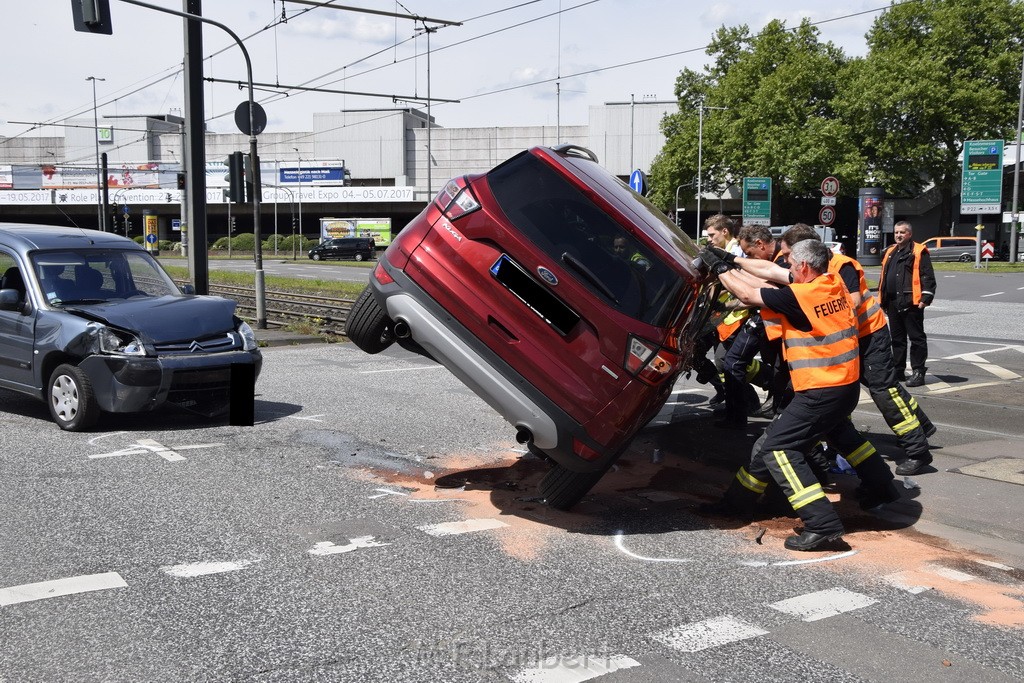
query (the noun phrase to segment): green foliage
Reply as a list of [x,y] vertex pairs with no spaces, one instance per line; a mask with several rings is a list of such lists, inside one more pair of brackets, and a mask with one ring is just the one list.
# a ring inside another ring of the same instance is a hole
[[775,20],[753,35],[746,25],[719,28],[708,45],[709,65],[700,73],[685,68],[675,81],[679,110],[663,119],[662,130],[668,140],[650,168],[651,200],[666,211],[694,200],[699,165],[703,192],[720,193],[746,176],[772,177],[774,198],[783,203],[788,199],[815,196],[822,177],[836,175],[846,195],[862,186],[880,185],[896,196],[916,195],[933,181],[942,193],[946,212],[959,181],[959,155],[966,139],[1014,139],[1020,83],[1021,55],[1024,50],[1024,4],[1019,0],[921,0],[894,4],[879,14],[867,36],[868,56],[851,59],[832,43],[820,41],[818,30],[806,21],[792,29]]

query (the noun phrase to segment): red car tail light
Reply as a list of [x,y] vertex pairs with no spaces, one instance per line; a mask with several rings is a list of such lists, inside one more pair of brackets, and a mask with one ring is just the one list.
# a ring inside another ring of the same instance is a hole
[[385,285],[393,283],[394,281],[383,265],[383,263],[379,261],[373,271],[373,276],[380,284]]
[[449,220],[453,220],[479,209],[481,205],[472,194],[464,177],[460,177],[449,181],[436,197],[435,202]]
[[645,382],[652,385],[658,384],[674,373],[680,360],[678,354],[631,335],[628,341],[628,348],[624,366],[627,371]]
[[586,460],[595,460],[600,457],[601,454],[596,450],[586,445],[578,439],[574,438],[573,441],[573,452],[580,457]]

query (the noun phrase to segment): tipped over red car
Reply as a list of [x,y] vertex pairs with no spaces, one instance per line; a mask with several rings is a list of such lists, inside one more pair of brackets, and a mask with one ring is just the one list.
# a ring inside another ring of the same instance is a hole
[[698,247],[662,213],[598,163],[593,153],[578,146],[534,147],[515,156],[486,173],[453,178],[425,209],[399,233],[382,257],[348,317],[346,333],[365,352],[378,353],[395,342],[439,361],[514,426],[516,440],[552,460],[554,465],[541,484],[541,496],[553,507],[568,509],[587,493],[666,400],[679,373],[688,368],[693,342],[710,310],[709,286],[702,272],[692,265]]

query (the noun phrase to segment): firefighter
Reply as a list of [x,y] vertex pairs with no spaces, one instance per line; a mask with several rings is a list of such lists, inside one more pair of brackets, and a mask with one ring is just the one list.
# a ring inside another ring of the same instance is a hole
[[[886,319],[877,300],[869,289],[863,268],[857,261],[849,257],[832,253],[829,259],[828,270],[840,276],[849,291],[857,315],[861,372],[860,378],[887,424],[896,436],[899,444],[908,457],[896,467],[896,474],[901,476],[917,474],[932,461],[928,439],[937,430],[913,396],[901,385],[893,359],[890,333]],[[763,262],[746,264],[746,269],[761,278],[777,284],[789,278],[784,269]],[[790,246],[807,239],[821,239],[811,227],[799,233],[792,229],[783,238]],[[728,261],[727,254],[714,252]]]
[[[777,324],[794,391],[794,397],[755,445],[748,467],[741,468],[720,502],[702,508],[707,512],[732,516],[747,516],[772,478],[803,522],[803,531],[785,540],[786,549],[812,551],[837,540],[845,533],[842,522],[804,458],[807,450],[824,437],[841,450],[855,449],[856,455],[850,462],[863,482],[864,497],[861,507],[872,507],[899,498],[890,469],[864,438],[856,431],[849,418],[859,399],[859,363],[857,324],[853,303],[840,277],[828,271],[829,249],[819,240],[805,240],[793,246],[789,258],[792,285],[777,289],[765,281],[740,271],[732,271],[732,266],[705,249],[702,256],[725,287],[746,304],[760,307],[767,326]],[[735,262],[742,268],[747,258]]]

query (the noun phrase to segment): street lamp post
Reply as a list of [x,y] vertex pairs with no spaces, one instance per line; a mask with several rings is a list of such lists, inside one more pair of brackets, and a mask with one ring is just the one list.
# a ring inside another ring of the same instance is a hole
[[89,76],[84,80],[92,81],[93,98],[94,128],[95,155],[96,167],[97,189],[97,212],[98,224],[97,226],[99,230],[106,231],[106,222],[100,198],[103,186],[101,172],[99,145],[98,115],[97,110],[96,81],[105,81],[105,78],[101,78],[93,76]]
[[1021,155],[1022,120],[1024,122],[1024,57],[1022,57],[1020,98],[1019,103],[1014,178],[1013,194],[1012,201],[1009,260],[1012,264],[1018,260],[1018,240],[1017,235],[1019,223],[1018,207]]
[[[298,162],[298,231],[300,236],[302,233],[302,204],[301,187],[302,169],[301,165],[302,159],[297,147],[293,150],[297,152]],[[296,260],[296,238],[293,230],[293,260]]]

